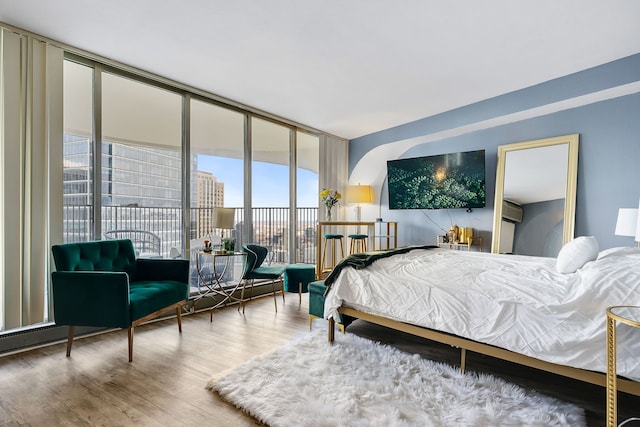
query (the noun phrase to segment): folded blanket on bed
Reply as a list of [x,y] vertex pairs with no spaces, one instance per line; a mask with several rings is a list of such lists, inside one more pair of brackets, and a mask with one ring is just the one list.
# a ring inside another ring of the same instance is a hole
[[331,285],[335,280],[344,267],[352,267],[356,269],[363,269],[370,265],[377,260],[395,255],[405,253],[417,249],[427,249],[438,248],[434,245],[422,245],[420,246],[408,246],[399,248],[384,250],[364,252],[350,255],[340,261],[329,274],[325,280],[326,289],[325,294],[330,290]]

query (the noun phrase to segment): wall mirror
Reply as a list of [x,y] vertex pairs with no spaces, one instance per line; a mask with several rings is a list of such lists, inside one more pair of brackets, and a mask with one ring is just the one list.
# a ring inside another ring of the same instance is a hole
[[498,150],[492,243],[492,252],[549,257],[556,257],[563,244],[573,239],[574,233],[578,153],[579,134],[568,135],[499,146]]

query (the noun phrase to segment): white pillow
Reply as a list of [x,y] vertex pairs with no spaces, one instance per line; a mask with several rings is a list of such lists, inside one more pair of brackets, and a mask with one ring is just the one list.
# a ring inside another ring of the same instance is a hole
[[636,247],[615,247],[613,248],[605,249],[600,252],[597,259],[599,260],[601,259],[613,257],[623,257],[629,255],[635,255],[640,253],[640,248]]
[[582,236],[574,239],[563,246],[558,255],[556,265],[557,272],[566,273],[572,273],[581,268],[588,262],[596,259],[599,252],[599,246],[595,236]]

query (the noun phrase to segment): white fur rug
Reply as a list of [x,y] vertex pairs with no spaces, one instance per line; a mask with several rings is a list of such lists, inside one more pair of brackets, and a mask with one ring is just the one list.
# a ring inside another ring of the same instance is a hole
[[532,392],[489,375],[461,374],[457,368],[427,360],[351,334],[337,334],[334,345],[328,344],[325,330],[315,330],[287,343],[273,352],[250,360],[231,372],[224,373],[210,379],[206,388],[217,392],[224,398],[262,422],[272,426],[489,426],[585,426],[583,410],[575,406]]

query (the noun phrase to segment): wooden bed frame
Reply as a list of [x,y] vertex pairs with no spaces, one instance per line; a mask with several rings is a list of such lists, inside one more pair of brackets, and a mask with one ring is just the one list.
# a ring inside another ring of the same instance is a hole
[[[338,311],[344,315],[356,318],[417,336],[453,346],[461,349],[461,371],[465,370],[467,350],[556,374],[594,384],[606,387],[606,374],[548,362],[508,350],[441,332],[367,313],[347,307],[340,307]],[[634,381],[624,378],[617,378],[617,389],[640,397],[640,382]],[[335,321],[331,317],[328,324],[328,342],[333,342],[335,338]]]

